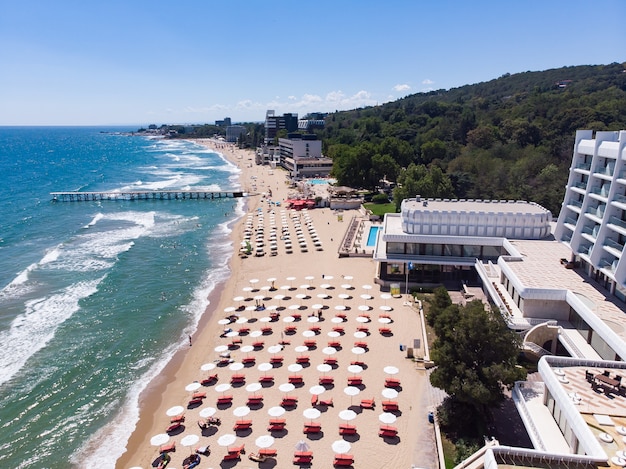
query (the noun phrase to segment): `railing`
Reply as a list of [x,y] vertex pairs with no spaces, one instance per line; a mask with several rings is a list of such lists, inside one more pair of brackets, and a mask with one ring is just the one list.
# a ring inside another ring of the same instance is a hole
[[616,266],[615,264],[614,266],[615,261],[609,261],[605,259],[601,259],[600,262],[600,268],[610,272],[615,272]]
[[572,187],[574,187],[585,190],[586,188],[587,183],[585,182],[577,182],[572,185]]
[[585,213],[595,216],[599,218],[602,218],[604,214],[604,209],[599,206],[597,207],[588,207]]
[[603,244],[605,246],[610,247],[619,251],[622,252],[624,248],[624,245],[619,243],[614,240],[610,238],[607,238]]
[[565,218],[564,223],[569,224],[573,226],[576,226],[577,220],[570,217],[566,217],[568,218]]
[[614,216],[611,216],[609,219],[609,223],[613,224],[620,227],[621,228],[626,229],[626,221],[620,219]]
[[588,171],[591,169],[591,164],[589,163],[580,163],[575,166],[575,169],[578,169]]
[[568,199],[567,205],[575,206],[576,207],[581,208],[582,206],[582,202],[577,200],[570,199],[569,201]]
[[597,174],[609,176],[612,176],[614,172],[614,167],[610,166],[603,166],[595,168],[594,173]]
[[[517,383],[514,388],[512,396],[514,400],[518,405],[518,408],[525,417],[525,421],[528,425],[528,429],[534,436],[533,440],[539,447],[535,448],[545,452],[545,445],[542,439],[539,431],[536,426],[528,408],[527,409],[526,401],[521,391],[522,388],[525,387],[525,383]],[[537,386],[537,384],[534,384],[529,387]]]
[[626,203],[626,196],[621,194],[615,194],[613,200],[617,202]]
[[593,227],[594,228],[588,226],[584,226],[581,233],[589,235],[593,238],[595,239],[597,237],[598,229],[597,225]]
[[591,188],[589,192],[593,194],[601,196],[605,198],[608,197],[609,189],[604,186],[599,187],[595,186]]
[[561,341],[567,344],[567,348],[571,354],[573,354],[576,356],[573,358],[584,358],[585,356],[576,345],[573,340],[570,339],[566,333],[564,335],[562,327],[559,330],[559,337]]
[[533,342],[528,341],[524,341],[523,343],[523,347],[533,352],[539,357],[541,357],[545,355],[551,355],[553,354],[549,351]]

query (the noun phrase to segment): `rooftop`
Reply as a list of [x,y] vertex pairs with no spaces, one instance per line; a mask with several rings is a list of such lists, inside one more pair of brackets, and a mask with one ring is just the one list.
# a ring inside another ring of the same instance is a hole
[[419,197],[415,199],[405,199],[403,202],[403,207],[409,210],[424,211],[448,211],[486,213],[509,213],[514,214],[518,213],[543,214],[549,211],[543,207],[533,202],[506,200],[453,199],[424,199]]

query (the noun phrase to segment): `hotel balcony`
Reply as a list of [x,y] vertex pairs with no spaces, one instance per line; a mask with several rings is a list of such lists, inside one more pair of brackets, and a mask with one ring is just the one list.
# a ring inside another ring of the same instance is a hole
[[612,201],[612,205],[615,205],[622,209],[622,210],[626,210],[626,196],[619,194],[615,194]]
[[595,196],[597,197],[593,197],[597,199],[601,198],[601,200],[606,201],[607,197],[608,197],[610,188],[610,184],[605,184],[600,187],[596,186],[592,187],[589,191],[590,194]]
[[611,238],[607,238],[603,244],[604,249],[615,257],[620,258],[624,248],[624,245],[619,243]]
[[601,259],[600,262],[600,268],[605,271],[610,272],[612,275],[615,271],[617,266],[618,260],[616,259],[610,261],[606,259]]
[[586,192],[586,188],[587,184],[586,182],[576,182],[569,187],[577,193],[582,194],[584,195]]
[[593,174],[605,178],[612,178],[614,171],[614,164],[610,164],[606,166],[599,166],[594,169]]
[[582,208],[582,202],[577,200],[571,199],[569,200],[568,200],[566,204],[568,208],[578,213],[580,213],[580,209]]
[[564,227],[565,227],[573,231],[575,228],[577,221],[576,219],[570,217],[566,217],[564,221]]
[[595,225],[593,228],[589,226],[584,226],[582,229],[582,233],[585,238],[595,242],[599,231],[599,226]]
[[608,221],[607,226],[612,229],[612,230],[617,232],[626,236],[626,221],[620,219],[614,216],[610,216]]
[[579,163],[573,168],[578,172],[580,172],[588,174],[591,168],[591,164],[589,163]]

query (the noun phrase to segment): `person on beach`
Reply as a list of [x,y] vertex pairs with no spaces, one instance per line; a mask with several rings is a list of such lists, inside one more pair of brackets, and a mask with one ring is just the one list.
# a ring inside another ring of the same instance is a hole
[[188,336],[189,340],[189,346],[192,346],[192,339],[191,335]]

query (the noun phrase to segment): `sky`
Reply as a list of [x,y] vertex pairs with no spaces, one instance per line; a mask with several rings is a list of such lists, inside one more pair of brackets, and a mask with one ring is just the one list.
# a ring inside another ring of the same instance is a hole
[[451,88],[492,80],[506,73],[544,70],[566,66],[607,64],[626,61],[626,0],[533,0],[517,1],[495,0],[454,1],[448,0],[319,0],[311,2],[280,0],[241,0],[236,2],[209,0],[148,1],[132,0],[0,0],[0,125],[93,125],[210,124],[229,116],[233,122],[262,122],[268,109],[281,113],[333,112],[386,103],[416,93]]

